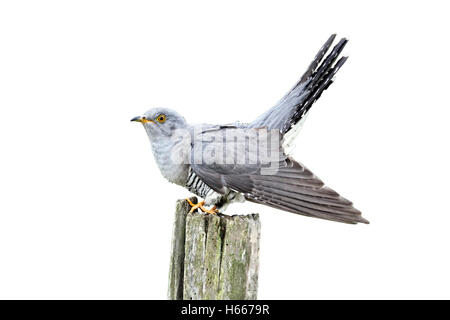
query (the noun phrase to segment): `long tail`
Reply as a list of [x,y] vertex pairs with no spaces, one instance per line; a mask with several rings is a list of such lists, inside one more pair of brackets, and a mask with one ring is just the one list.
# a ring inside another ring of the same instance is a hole
[[343,38],[337,43],[325,59],[323,59],[331,46],[336,36],[332,34],[319,51],[304,74],[292,89],[273,107],[250,124],[250,127],[260,127],[265,126],[271,129],[278,129],[284,134],[291,130],[306,114],[314,103],[331,84],[335,75],[346,61],[348,57],[339,57],[348,40]]
[[[334,62],[342,51],[348,41],[348,40],[344,38],[340,40],[338,44],[334,48],[317,69],[317,66],[320,62],[334,39],[335,35],[332,35],[316,56],[308,69],[302,77],[299,83],[308,83],[304,90],[306,94],[303,99],[299,99],[298,104],[295,105],[295,111],[291,118],[283,125],[282,132],[284,133],[290,130],[294,125],[298,123],[309,110],[313,104],[331,84],[335,75],[349,57],[342,57],[334,64]],[[304,96],[301,93],[300,96]]]

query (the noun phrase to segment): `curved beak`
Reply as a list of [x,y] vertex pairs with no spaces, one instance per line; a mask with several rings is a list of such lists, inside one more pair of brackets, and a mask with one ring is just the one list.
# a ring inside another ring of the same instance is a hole
[[151,120],[147,120],[145,117],[141,116],[138,116],[133,118],[129,121],[132,121],[144,123],[153,123],[155,122]]

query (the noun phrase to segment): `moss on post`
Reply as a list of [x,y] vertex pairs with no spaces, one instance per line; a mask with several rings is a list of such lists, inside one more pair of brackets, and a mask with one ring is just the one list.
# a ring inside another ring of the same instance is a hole
[[255,214],[242,216],[208,215],[201,213],[188,213],[190,207],[185,200],[179,200],[177,204],[172,242],[172,248],[170,268],[168,298],[173,299],[197,300],[218,299],[256,299],[257,295],[260,225],[259,216]]

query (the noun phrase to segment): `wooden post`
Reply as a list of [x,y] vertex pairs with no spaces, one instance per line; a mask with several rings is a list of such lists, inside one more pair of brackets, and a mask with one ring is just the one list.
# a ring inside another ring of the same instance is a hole
[[[178,200],[176,206],[175,219],[173,231],[169,279],[168,300],[200,300],[215,299],[219,300],[234,299],[246,299],[253,300],[257,298],[259,244],[260,234],[260,223],[258,214],[228,216],[224,215],[208,215],[201,213],[189,213],[190,207],[186,200]],[[191,201],[197,204],[197,198],[193,197]]]

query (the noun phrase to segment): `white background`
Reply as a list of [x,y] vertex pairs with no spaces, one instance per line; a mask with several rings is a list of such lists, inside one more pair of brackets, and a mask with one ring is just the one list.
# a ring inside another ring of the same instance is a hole
[[141,126],[128,120],[154,106],[174,107],[191,122],[229,123],[236,120],[249,121],[273,105],[296,82],[327,37],[334,32],[351,40],[343,53],[351,56],[332,85],[314,106],[299,137],[295,157],[362,210],[370,225],[347,225],[303,217],[252,204],[233,204],[227,213],[242,214],[259,211],[262,222],[259,299],[366,298],[450,298],[450,215],[448,202],[449,74],[448,8],[445,1],[318,1],[228,2],[197,1],[2,1],[0,5],[0,137],[1,141],[0,176],[0,298],[165,299],[174,204],[175,200],[189,195],[188,191],[164,181],[155,165],[147,136]]

